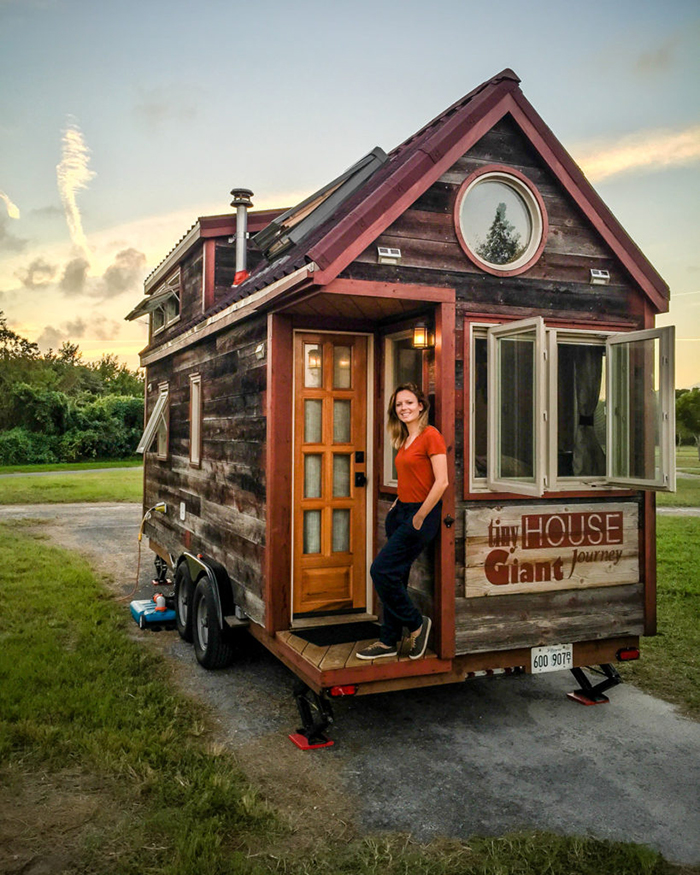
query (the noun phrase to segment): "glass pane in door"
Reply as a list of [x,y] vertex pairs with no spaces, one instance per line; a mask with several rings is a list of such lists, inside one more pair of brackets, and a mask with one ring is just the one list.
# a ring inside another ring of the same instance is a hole
[[348,346],[340,346],[334,345],[333,351],[334,357],[334,365],[333,385],[334,389],[347,389],[351,388],[351,348]]
[[351,400],[334,400],[333,407],[333,443],[350,443],[351,439]]
[[322,494],[322,454],[306,454],[304,457],[304,498],[320,498]]
[[333,497],[350,497],[350,479],[351,459],[350,455],[344,454],[345,455],[334,454],[333,459]]
[[350,549],[350,509],[334,509],[332,520],[333,529],[332,534],[332,552],[348,552]]
[[313,554],[321,552],[321,510],[304,511],[303,522],[303,550],[304,554]]
[[322,408],[323,402],[319,399],[306,399],[304,402],[304,443],[320,443],[322,440]]
[[304,386],[307,388],[321,388],[323,384],[323,352],[322,345],[306,343],[304,346]]

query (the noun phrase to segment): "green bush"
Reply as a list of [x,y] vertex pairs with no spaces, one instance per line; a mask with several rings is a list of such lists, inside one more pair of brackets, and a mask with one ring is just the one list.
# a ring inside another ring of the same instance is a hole
[[23,427],[17,427],[8,431],[0,432],[0,465],[30,464],[45,464],[60,461],[56,437],[30,431]]

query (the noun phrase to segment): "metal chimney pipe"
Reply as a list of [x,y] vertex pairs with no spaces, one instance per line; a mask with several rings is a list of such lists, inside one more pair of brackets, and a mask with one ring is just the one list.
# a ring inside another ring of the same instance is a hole
[[240,285],[249,275],[246,264],[247,232],[247,209],[253,206],[251,199],[254,193],[250,190],[245,188],[237,188],[230,191],[233,198],[231,205],[237,208],[236,236],[236,250],[235,273],[233,286]]

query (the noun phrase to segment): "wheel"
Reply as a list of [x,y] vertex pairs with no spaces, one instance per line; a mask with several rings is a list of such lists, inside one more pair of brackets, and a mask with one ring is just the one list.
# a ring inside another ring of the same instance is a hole
[[228,627],[222,630],[219,626],[215,599],[211,583],[206,576],[201,576],[197,582],[192,603],[192,624],[195,654],[199,663],[206,669],[216,669],[225,667],[233,660],[233,648]]
[[139,618],[139,628],[144,631],[147,627],[147,622],[144,614],[141,614]]
[[174,584],[174,595],[177,629],[182,639],[190,644],[193,640],[192,617],[191,607],[193,602],[194,585],[191,579],[187,564],[184,560],[177,567]]

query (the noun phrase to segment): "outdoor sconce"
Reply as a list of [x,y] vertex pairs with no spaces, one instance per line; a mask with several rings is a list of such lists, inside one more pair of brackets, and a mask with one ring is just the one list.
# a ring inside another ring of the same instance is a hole
[[426,349],[432,347],[434,344],[434,338],[431,332],[429,332],[427,325],[421,321],[414,326],[413,332],[412,345],[414,349]]

